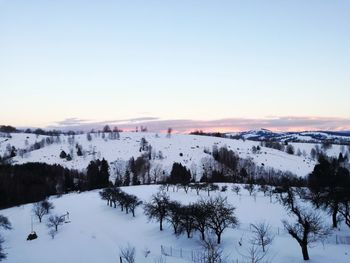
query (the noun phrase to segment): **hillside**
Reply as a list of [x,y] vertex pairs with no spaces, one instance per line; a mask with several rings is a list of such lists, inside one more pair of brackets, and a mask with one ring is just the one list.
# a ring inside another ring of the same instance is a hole
[[[132,157],[136,158],[141,155],[140,150],[140,143],[143,136],[152,148],[154,164],[159,163],[165,171],[169,171],[173,162],[180,162],[190,168],[194,163],[200,175],[201,171],[201,160],[204,158],[213,158],[205,152],[211,151],[214,145],[218,147],[227,146],[227,148],[234,151],[242,158],[249,158],[254,161],[256,165],[283,171],[289,171],[299,176],[303,177],[311,172],[315,164],[315,160],[310,158],[310,150],[315,145],[309,144],[295,144],[297,148],[305,151],[304,156],[291,155],[281,151],[261,146],[261,150],[255,153],[252,152],[252,146],[259,146],[259,142],[245,140],[241,140],[204,136],[174,134],[169,138],[164,134],[122,132],[119,139],[108,139],[107,134],[104,139],[101,134],[93,134],[90,142],[85,134],[75,135],[73,139],[66,135],[62,135],[58,138],[54,138],[50,144],[45,144],[39,149],[32,149],[31,152],[19,154],[20,149],[32,148],[33,144],[38,143],[49,138],[46,136],[37,136],[32,134],[18,133],[11,134],[11,138],[0,138],[0,154],[4,154],[9,145],[14,146],[17,150],[17,156],[12,159],[12,163],[43,162],[50,164],[60,164],[68,168],[72,168],[81,170],[85,169],[91,160],[104,158],[110,163],[117,161],[127,161]],[[68,161],[59,157],[61,150],[72,155],[72,160]],[[340,146],[336,145],[328,152],[332,155],[338,155],[340,150]],[[77,156],[75,144],[81,145],[83,156]]]
[[283,142],[287,141],[290,142],[296,142],[317,143],[321,143],[325,142],[337,144],[350,144],[350,132],[348,131],[337,132],[329,131],[315,131],[293,132],[273,132],[267,129],[258,129],[260,130],[255,130],[240,132],[231,133],[227,133],[226,136],[238,139],[243,139],[257,141],[264,141],[269,140]]

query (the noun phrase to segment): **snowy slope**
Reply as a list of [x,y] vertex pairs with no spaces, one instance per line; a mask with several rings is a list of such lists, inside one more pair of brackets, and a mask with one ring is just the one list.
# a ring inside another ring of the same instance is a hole
[[243,138],[248,140],[261,141],[270,140],[282,142],[287,141],[299,142],[320,143],[326,141],[334,143],[345,143],[350,144],[350,132],[340,132],[318,131],[292,132],[273,132],[269,130],[265,129],[259,129],[257,130],[246,131],[242,132],[226,133],[226,136],[230,137],[239,138]]
[[47,138],[47,136],[31,134],[23,133],[12,133],[10,138],[0,136],[0,155],[2,155],[5,153],[7,145],[10,145],[20,149],[25,148],[33,144],[42,140],[43,139]]
[[[266,167],[271,167],[277,170],[288,171],[300,176],[304,176],[311,172],[316,162],[307,156],[302,156],[290,155],[284,152],[268,148],[262,147],[260,153],[253,154],[251,150],[253,146],[258,146],[260,142],[237,140],[205,136],[173,134],[170,139],[163,134],[122,132],[119,140],[114,140],[104,139],[96,134],[92,135],[92,141],[88,141],[85,134],[75,136],[75,140],[73,144],[69,144],[67,136],[62,135],[59,143],[54,143],[38,150],[33,151],[23,157],[17,156],[13,159],[14,163],[39,162],[43,162],[51,164],[60,164],[67,167],[81,170],[86,168],[90,161],[96,158],[104,158],[110,162],[113,162],[119,159],[127,161],[132,157],[137,158],[141,154],[139,150],[141,138],[145,137],[155,152],[162,151],[164,158],[163,160],[155,160],[156,163],[160,163],[165,170],[170,170],[173,162],[181,162],[189,168],[193,163],[200,167],[202,158],[211,157],[203,151],[206,149],[211,150],[214,144],[219,147],[225,146],[234,151],[242,158],[251,158],[258,165],[263,165]],[[1,144],[2,151],[7,143],[13,143],[19,147],[25,143],[20,140],[24,141],[28,135],[26,134],[13,134],[13,139]],[[63,150],[67,153],[73,152],[73,161],[68,161],[59,158],[59,154]],[[75,143],[82,145],[84,156],[76,156]],[[30,137],[31,141],[35,138]]]
[[[144,215],[141,207],[137,209],[135,219],[121,211],[107,206],[105,202],[100,199],[97,191],[78,194],[68,194],[60,198],[52,197],[51,200],[55,206],[54,212],[60,215],[70,211],[70,222],[60,227],[57,235],[53,240],[48,234],[48,230],[45,224],[47,216],[41,224],[34,218],[34,229],[40,238],[33,241],[26,241],[26,236],[30,233],[31,217],[31,204],[0,211],[2,215],[7,216],[12,223],[14,229],[10,231],[2,231],[6,240],[5,246],[8,256],[7,263],[41,263],[82,262],[86,263],[107,262],[118,262],[119,247],[124,246],[128,243],[136,247],[136,262],[152,262],[160,256],[160,246],[182,249],[184,254],[199,250],[199,236],[197,232],[192,239],[187,239],[184,235],[177,237],[172,234],[172,230],[168,224],[164,231],[160,233],[158,223],[148,221]],[[241,191],[242,196],[238,196],[230,190],[224,193],[215,192],[211,195],[220,194],[228,197],[228,201],[236,207],[236,214],[240,222],[238,229],[228,229],[223,234],[222,247],[226,256],[233,262],[243,262],[240,254],[244,254],[251,234],[249,224],[264,220],[271,224],[275,238],[268,255],[272,263],[299,263],[303,262],[299,245],[284,231],[281,223],[282,219],[288,218],[286,211],[276,202],[271,202],[259,192],[256,201],[245,190]],[[332,234],[323,245],[319,242],[312,245],[309,250],[312,263],[327,263],[332,262],[343,263],[350,262],[350,245],[335,244],[336,236],[350,236],[350,231],[343,226],[342,230]],[[144,201],[149,201],[151,195],[158,190],[158,186],[141,186],[122,188],[126,192],[134,194]],[[167,192],[173,200],[178,200],[184,203],[194,202],[207,194],[202,192],[201,196],[197,196],[195,191],[185,194],[183,190],[176,192],[171,191]],[[190,261],[174,257],[167,257],[167,263],[186,262]],[[149,255],[146,259],[143,254],[143,250],[151,250]],[[325,223],[330,224],[330,216],[324,215]],[[242,239],[242,244],[241,248],[237,242]]]

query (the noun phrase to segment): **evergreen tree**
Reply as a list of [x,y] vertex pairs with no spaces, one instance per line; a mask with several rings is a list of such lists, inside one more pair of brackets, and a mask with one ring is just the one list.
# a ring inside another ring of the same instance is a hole
[[174,184],[189,184],[191,180],[191,172],[184,166],[180,163],[177,163],[175,162],[172,167],[171,173],[169,178],[168,181],[169,183]]
[[129,186],[130,184],[130,171],[127,169],[125,172],[124,181],[123,185],[125,186]]
[[100,164],[100,173],[99,177],[100,181],[99,188],[103,188],[108,186],[109,184],[109,166],[108,162],[104,159],[103,159]]

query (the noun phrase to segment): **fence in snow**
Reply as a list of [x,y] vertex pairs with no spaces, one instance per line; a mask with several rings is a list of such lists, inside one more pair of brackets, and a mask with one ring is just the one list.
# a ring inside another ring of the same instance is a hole
[[[161,254],[165,256],[180,258],[192,262],[196,262],[200,263],[204,262],[203,257],[205,252],[202,250],[188,250],[180,248],[176,248],[171,246],[167,246],[161,245]],[[237,259],[236,259],[237,260],[231,262],[235,263],[243,263]]]

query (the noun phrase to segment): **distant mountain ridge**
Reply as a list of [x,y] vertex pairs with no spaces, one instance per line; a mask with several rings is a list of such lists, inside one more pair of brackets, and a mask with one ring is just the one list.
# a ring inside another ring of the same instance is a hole
[[267,129],[262,128],[262,129],[246,131],[242,132],[228,133],[224,134],[228,137],[236,139],[243,139],[255,141],[263,141],[270,140],[268,141],[291,142],[321,143],[325,142],[337,144],[350,144],[350,131],[314,131],[292,132],[274,132]]

